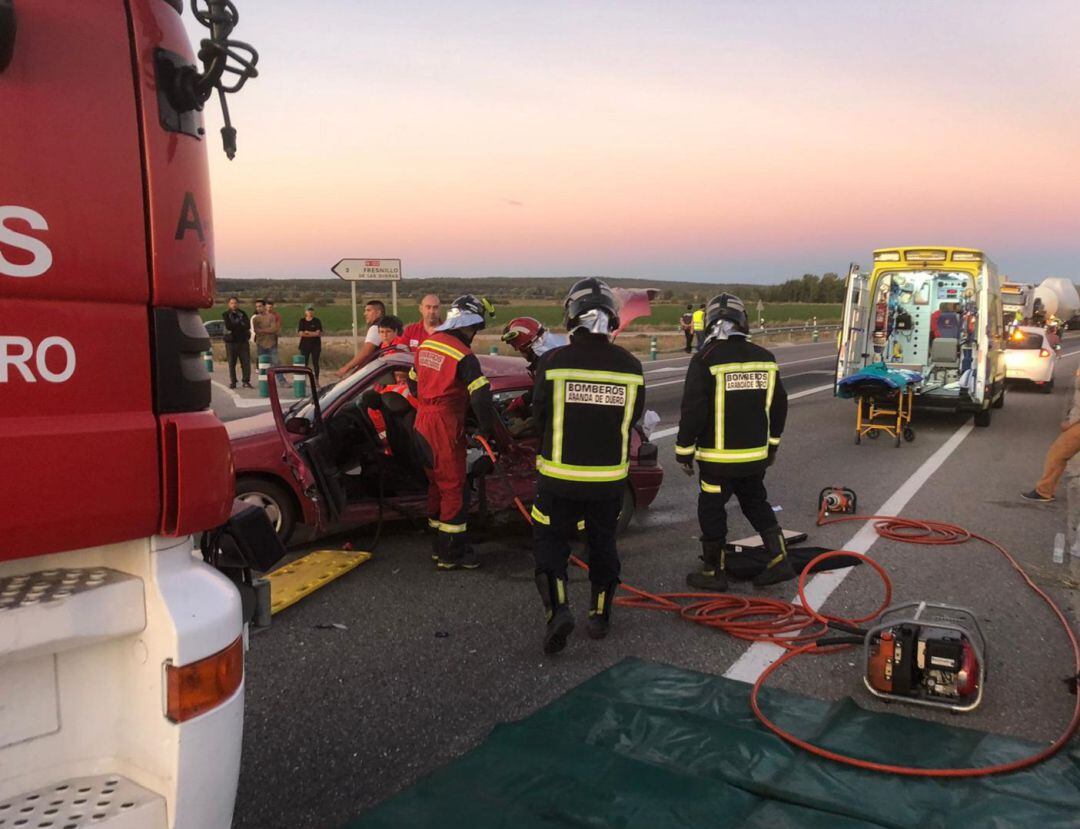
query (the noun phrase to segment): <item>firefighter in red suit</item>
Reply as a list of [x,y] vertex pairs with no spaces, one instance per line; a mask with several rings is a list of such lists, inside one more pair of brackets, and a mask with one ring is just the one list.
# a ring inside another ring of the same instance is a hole
[[490,386],[470,345],[477,332],[485,327],[487,316],[495,313],[487,299],[466,295],[454,300],[442,325],[417,348],[415,366],[418,406],[415,426],[416,440],[429,477],[428,508],[429,526],[437,531],[432,556],[439,570],[475,569],[479,564],[466,536],[469,493],[466,471],[466,448],[465,419],[470,404],[476,416],[480,433],[491,441],[495,415]]

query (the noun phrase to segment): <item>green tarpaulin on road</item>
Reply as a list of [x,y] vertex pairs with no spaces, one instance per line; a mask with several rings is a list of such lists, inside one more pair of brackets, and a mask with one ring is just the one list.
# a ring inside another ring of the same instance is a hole
[[[497,727],[482,745],[348,824],[348,829],[387,827],[578,827],[622,829],[676,827],[758,827],[762,829],[878,827],[1033,827],[1048,829],[1080,826],[1080,744],[1076,741],[1049,762],[1013,775],[949,781],[898,777],[863,771],[817,758],[786,744],[759,725],[748,706],[748,684],[640,660],[627,660],[579,686],[524,720]],[[849,700],[830,703],[778,690],[762,691],[763,709],[781,726],[820,745],[855,756],[917,766],[982,766],[1024,757],[1039,749],[1031,743],[963,728],[863,710]]]

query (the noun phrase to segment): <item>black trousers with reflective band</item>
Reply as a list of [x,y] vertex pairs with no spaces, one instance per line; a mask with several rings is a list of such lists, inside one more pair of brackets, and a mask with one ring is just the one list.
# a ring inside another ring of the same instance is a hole
[[601,500],[586,500],[571,499],[546,491],[537,492],[533,507],[533,535],[536,572],[550,574],[562,579],[566,578],[571,539],[576,536],[578,523],[583,518],[589,553],[590,579],[594,584],[605,586],[619,580],[620,566],[616,545],[616,530],[622,503],[622,496]]
[[720,486],[720,492],[708,492],[703,489],[698,494],[698,515],[702,541],[727,542],[727,520],[725,506],[733,495],[738,499],[740,509],[757,532],[761,533],[775,528],[778,524],[767,495],[764,483],[764,474],[738,478],[724,478],[702,483],[710,488]]

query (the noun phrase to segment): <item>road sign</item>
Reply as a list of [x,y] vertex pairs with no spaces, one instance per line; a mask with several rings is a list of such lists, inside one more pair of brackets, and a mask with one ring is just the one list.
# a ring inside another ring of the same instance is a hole
[[341,260],[331,269],[334,274],[346,281],[377,281],[386,280],[395,282],[401,280],[401,259],[367,259],[355,258]]
[[332,272],[341,279],[351,283],[352,315],[353,319],[352,330],[354,345],[354,354],[358,353],[359,347],[356,281],[391,281],[392,313],[397,316],[397,282],[401,280],[401,259],[372,259],[353,258],[341,260],[331,268]]

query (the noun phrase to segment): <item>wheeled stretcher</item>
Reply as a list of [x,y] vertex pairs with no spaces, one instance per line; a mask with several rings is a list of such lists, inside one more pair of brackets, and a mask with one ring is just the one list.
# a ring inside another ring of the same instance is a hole
[[902,440],[910,442],[915,439],[915,432],[911,425],[915,388],[923,379],[921,374],[910,370],[890,369],[879,362],[838,382],[838,396],[851,398],[856,401],[856,428],[855,443],[860,444],[864,436],[875,440],[883,432],[894,438],[895,446],[899,447]]

